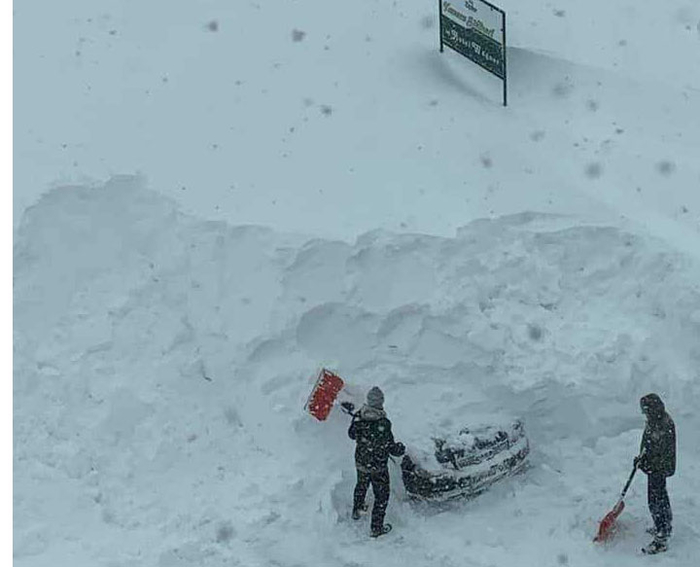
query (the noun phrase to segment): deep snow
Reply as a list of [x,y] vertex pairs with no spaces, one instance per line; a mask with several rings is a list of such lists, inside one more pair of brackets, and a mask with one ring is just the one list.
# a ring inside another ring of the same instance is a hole
[[[508,14],[510,107],[500,108],[500,85],[454,53],[437,54],[436,1],[329,3],[318,0],[169,2],[27,0],[14,6],[14,215],[14,551],[16,566],[318,566],[410,565],[483,567],[542,566],[626,567],[642,563],[690,567],[700,551],[700,417],[700,56],[700,6],[687,0],[658,3],[501,0]],[[437,508],[408,503],[395,468],[388,518],[396,528],[385,540],[369,541],[366,524],[348,520],[354,472],[346,416],[334,412],[327,423],[317,423],[301,409],[320,365],[336,369],[359,395],[374,383],[383,386],[397,438],[418,446],[434,431],[449,431],[504,415],[524,418],[532,449],[530,469],[477,499]],[[644,424],[636,400],[648,391],[659,391],[677,423],[680,468],[669,484],[676,530],[669,554],[651,559],[638,556],[649,520],[643,478],[635,480],[621,521],[622,533],[608,548],[591,544],[598,520],[613,505],[630,468]]]
[[[647,519],[642,482],[635,484],[622,522],[628,532],[607,550],[590,544],[599,518],[614,502],[635,453],[643,424],[636,399],[648,391],[660,391],[676,420],[679,433],[679,471],[670,484],[676,518],[674,545],[662,564],[689,565],[698,548],[698,432],[700,315],[699,262],[659,241],[607,226],[577,226],[572,219],[529,213],[468,224],[453,238],[374,231],[350,243],[279,235],[271,230],[201,221],[178,212],[174,204],[141,188],[138,178],[123,177],[98,188],[74,187],[53,191],[25,214],[15,244],[15,398],[16,556],[18,565],[80,564],[207,565],[401,565],[511,565],[515,556],[522,565],[633,565]],[[383,387],[398,439],[419,444],[431,431],[461,427],[503,412],[524,417],[532,445],[531,469],[475,500],[437,511],[407,503],[396,470],[389,516],[397,530],[383,542],[368,542],[365,529],[347,521],[353,480],[352,443],[345,437],[346,417],[336,411],[327,423],[318,423],[301,411],[317,365],[332,365],[359,390],[376,383]]]
[[500,107],[500,83],[454,53],[438,53],[435,0],[419,0],[331,3],[319,0],[169,2],[165,1],[26,0],[15,5],[15,219],[47,186],[106,179],[111,175],[140,171],[154,188],[176,198],[186,210],[207,218],[346,239],[380,227],[448,236],[472,219],[529,211],[630,217],[667,237],[673,230],[679,243],[698,242],[700,226],[700,5],[690,0],[666,0],[661,10],[652,2],[501,0],[508,15],[510,107]]

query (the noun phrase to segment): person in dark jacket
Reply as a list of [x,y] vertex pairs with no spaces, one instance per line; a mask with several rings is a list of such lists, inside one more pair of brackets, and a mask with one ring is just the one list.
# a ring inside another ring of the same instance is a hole
[[640,457],[635,458],[635,462],[648,478],[648,504],[654,523],[654,540],[642,551],[651,554],[667,550],[667,543],[672,531],[672,512],[666,486],[666,479],[674,475],[676,467],[676,435],[674,422],[666,411],[663,401],[657,394],[652,393],[641,398],[640,403],[641,410],[646,417],[646,425],[641,442]]
[[374,499],[371,521],[371,537],[377,537],[391,530],[391,524],[383,524],[390,493],[390,481],[388,467],[388,456],[401,456],[405,450],[403,444],[394,440],[390,421],[383,410],[384,394],[376,385],[367,393],[367,402],[354,416],[348,432],[349,437],[356,441],[355,460],[357,475],[357,481],[354,491],[352,518],[356,520],[360,518],[360,512],[366,510],[365,499],[370,483],[373,489]]

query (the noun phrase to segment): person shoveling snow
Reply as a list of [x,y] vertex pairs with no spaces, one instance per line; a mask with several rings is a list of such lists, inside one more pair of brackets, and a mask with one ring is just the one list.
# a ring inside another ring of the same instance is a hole
[[672,512],[666,486],[666,479],[674,475],[676,466],[676,441],[675,424],[665,409],[664,403],[658,395],[652,393],[641,398],[640,407],[647,420],[641,443],[642,455],[635,463],[648,476],[648,504],[654,523],[653,533],[654,537],[653,541],[641,550],[646,554],[655,554],[667,550],[668,540],[672,531]]
[[388,456],[402,456],[406,447],[400,442],[395,442],[391,428],[391,423],[383,409],[384,395],[380,388],[375,386],[367,393],[367,402],[355,413],[348,431],[348,436],[356,442],[355,459],[357,475],[357,481],[354,492],[352,517],[356,520],[361,517],[361,511],[366,509],[365,499],[370,483],[373,489],[374,499],[371,521],[371,537],[377,537],[391,531],[391,524],[383,524],[390,493],[390,480],[388,468]]
[[648,531],[654,535],[654,539],[641,550],[646,554],[656,554],[667,550],[668,542],[672,529],[672,512],[666,486],[666,478],[675,474],[676,460],[676,439],[674,422],[665,410],[664,404],[657,394],[648,394],[640,399],[640,407],[647,420],[641,443],[640,454],[634,458],[633,469],[618,501],[610,512],[600,522],[599,529],[594,541],[601,542],[609,540],[616,531],[615,522],[624,509],[624,498],[637,470],[642,470],[648,477],[648,504],[655,526]]
[[[392,528],[390,524],[383,524],[390,493],[390,480],[388,468],[388,456],[402,456],[406,450],[403,443],[395,442],[390,423],[383,408],[384,395],[380,388],[375,386],[368,392],[365,404],[355,413],[353,403],[345,401],[340,404],[345,412],[353,417],[347,435],[356,442],[355,460],[357,476],[357,481],[354,491],[352,517],[356,520],[361,519],[361,512],[367,509],[365,500],[368,489],[371,483],[374,495],[371,525],[371,537],[376,537],[388,533]],[[345,392],[345,381],[329,369],[321,368],[311,393],[304,408],[319,421],[326,421],[341,392]]]

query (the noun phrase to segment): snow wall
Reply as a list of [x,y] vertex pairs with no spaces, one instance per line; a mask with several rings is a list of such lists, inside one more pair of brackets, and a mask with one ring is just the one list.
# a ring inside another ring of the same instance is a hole
[[[510,565],[515,553],[525,565],[626,565],[636,540],[606,553],[589,544],[599,518],[614,502],[632,462],[643,426],[637,400],[652,390],[663,396],[679,430],[679,468],[672,490],[678,542],[668,565],[690,565],[700,532],[697,495],[700,491],[699,425],[695,410],[700,402],[700,262],[657,241],[610,226],[587,225],[574,218],[525,214],[469,223],[452,238],[378,231],[364,234],[352,243],[279,234],[263,228],[202,221],[180,213],[174,203],[144,188],[140,178],[118,177],[100,187],[67,187],[52,191],[28,209],[14,238],[14,391],[15,557],[18,565],[406,565]],[[450,431],[503,414],[524,418],[532,449],[530,469],[478,499],[437,511],[408,503],[395,468],[389,516],[398,535],[368,546],[365,529],[347,520],[354,474],[346,417],[336,410],[325,424],[316,422],[301,410],[318,367],[332,367],[360,393],[374,384],[382,386],[397,439],[420,445],[436,431]],[[643,483],[636,484],[626,514],[631,526],[646,522]]]

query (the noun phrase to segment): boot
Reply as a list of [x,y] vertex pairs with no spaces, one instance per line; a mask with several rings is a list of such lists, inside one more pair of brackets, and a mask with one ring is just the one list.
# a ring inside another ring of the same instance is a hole
[[389,533],[392,529],[392,525],[387,523],[388,524],[384,524],[381,528],[377,529],[373,528],[371,532],[370,537],[375,538],[379,537],[382,535]]
[[653,541],[642,549],[643,554],[651,555],[661,553],[667,551],[668,547],[667,542],[664,538],[655,537]]
[[354,508],[352,512],[352,519],[355,520],[359,520],[361,517],[361,513],[367,511],[368,507],[366,503],[364,503],[358,508]]

